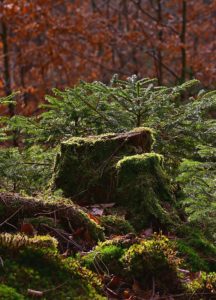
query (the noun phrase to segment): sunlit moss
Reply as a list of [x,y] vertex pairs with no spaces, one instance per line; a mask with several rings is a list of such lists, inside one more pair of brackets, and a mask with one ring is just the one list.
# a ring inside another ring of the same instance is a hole
[[5,300],[24,300],[24,297],[20,294],[13,288],[5,285],[4,284],[0,284],[0,299]]
[[90,271],[82,267],[79,262],[71,258],[69,259],[65,259],[60,256],[56,248],[57,246],[55,239],[47,236],[30,238],[17,235],[13,237],[8,235],[5,240],[5,234],[0,241],[0,256],[3,261],[4,267],[0,269],[0,281],[4,284],[12,287],[26,299],[32,298],[27,295],[28,288],[44,292],[44,299],[57,299],[61,300],[70,299],[87,299],[85,300],[94,299],[100,300],[105,299],[102,294],[102,286],[99,278]]
[[150,240],[144,240],[139,243],[133,245],[126,251],[121,260],[129,273],[134,274],[132,275],[144,285],[142,286],[149,289],[152,285],[152,280],[154,280],[156,285],[157,289],[165,291],[182,289],[177,269],[180,265],[181,261],[177,255],[176,250],[173,246],[169,239],[164,236],[160,235],[156,235]]
[[131,232],[134,233],[135,231],[132,225],[126,220],[122,217],[119,217],[115,215],[105,215],[100,218],[101,225],[105,228],[105,233],[109,235],[112,234],[119,234],[121,235],[126,234]]
[[119,245],[111,244],[113,243],[107,244],[106,242],[104,243],[99,243],[99,245],[95,247],[95,249],[90,252],[82,257],[80,259],[82,264],[89,268],[95,272],[109,274],[121,274],[123,266],[120,260],[124,252],[124,248]]
[[160,154],[153,153],[144,154],[125,157],[116,164],[118,180],[118,199],[119,203],[129,208],[129,212],[131,215],[131,223],[138,229],[144,228],[153,222],[164,225],[167,227],[173,226],[180,221],[175,210],[175,202],[171,192],[171,187],[168,179],[162,168],[163,158]]

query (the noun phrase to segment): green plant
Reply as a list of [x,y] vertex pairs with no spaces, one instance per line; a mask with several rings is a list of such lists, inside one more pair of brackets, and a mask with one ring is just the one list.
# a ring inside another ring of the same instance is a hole
[[139,243],[133,245],[126,251],[121,260],[124,265],[129,273],[133,274],[135,278],[140,279],[143,285],[147,288],[152,285],[152,280],[154,280],[157,288],[165,290],[171,287],[175,289],[181,288],[181,286],[177,269],[181,265],[181,260],[177,255],[175,247],[171,241],[163,235],[159,234],[160,235],[154,235],[151,240],[144,240]]
[[0,284],[0,299],[5,300],[24,300],[24,298],[21,294],[17,293],[17,291],[13,288],[3,284]]
[[200,155],[200,160],[183,160],[180,166],[179,171],[179,175],[177,178],[178,182],[182,184],[184,195],[182,201],[182,205],[183,205],[188,216],[190,222],[194,224],[198,224],[206,233],[210,237],[216,242],[215,227],[216,229],[216,193],[215,189],[216,177],[216,163],[214,160],[215,148],[211,147],[200,147],[199,153]]
[[121,234],[134,233],[135,231],[132,225],[126,220],[122,217],[120,217],[116,215],[103,215],[105,216],[101,216],[100,219],[101,226],[105,228],[105,233],[109,234],[107,235],[113,234],[117,235],[118,234],[123,235]]
[[112,274],[120,274],[122,270],[122,264],[120,261],[120,259],[124,253],[124,249],[120,245],[110,244],[112,243],[108,244],[106,242],[104,243],[100,243],[89,253],[81,258],[81,263],[85,265],[88,268],[98,273]]
[[31,194],[41,192],[47,188],[48,181],[50,180],[52,173],[52,169],[56,152],[56,149],[47,150],[43,148],[38,145],[35,145],[25,149],[20,149],[16,147],[2,148],[0,150],[0,184],[3,189],[8,191],[19,192],[23,192],[27,194]]

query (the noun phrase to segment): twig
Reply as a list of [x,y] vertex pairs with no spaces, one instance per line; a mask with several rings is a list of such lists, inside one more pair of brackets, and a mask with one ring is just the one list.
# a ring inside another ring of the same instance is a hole
[[83,250],[83,248],[77,243],[76,242],[69,239],[68,239],[56,229],[49,226],[45,224],[40,224],[43,226],[46,228],[47,228],[53,231],[63,239],[70,244],[74,245],[75,246],[80,250]]
[[4,223],[10,226],[16,230],[17,230],[17,227],[12,224],[8,222]]
[[18,208],[20,209],[18,209],[10,216],[0,224],[0,227],[4,225],[6,223],[20,211],[23,207],[22,205],[21,207]]

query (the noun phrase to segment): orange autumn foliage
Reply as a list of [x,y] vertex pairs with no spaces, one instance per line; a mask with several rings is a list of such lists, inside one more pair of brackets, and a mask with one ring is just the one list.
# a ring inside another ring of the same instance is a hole
[[175,83],[195,77],[201,80],[205,86],[212,86],[216,80],[215,59],[213,54],[216,46],[215,40],[216,32],[214,24],[214,18],[216,10],[216,2],[209,0],[170,0],[166,1],[158,0],[151,1],[143,0],[84,0],[60,0],[54,1],[30,0],[0,0],[0,95],[8,94],[13,90],[19,90],[23,93],[16,109],[26,114],[37,112],[38,103],[43,101],[44,95],[53,87],[62,88],[72,86],[81,79],[89,81],[98,79],[107,82],[114,73],[126,76],[136,73],[141,77],[152,77],[156,76],[161,84]]

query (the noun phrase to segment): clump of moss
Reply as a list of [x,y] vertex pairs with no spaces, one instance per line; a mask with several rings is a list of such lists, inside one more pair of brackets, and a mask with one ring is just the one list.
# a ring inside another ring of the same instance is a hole
[[94,271],[99,273],[112,274],[121,274],[122,270],[122,264],[120,260],[124,252],[124,250],[121,246],[112,244],[106,244],[106,242],[104,243],[99,243],[99,245],[95,247],[95,249],[86,255],[82,257],[81,258],[81,262],[88,268]]
[[0,234],[0,247],[11,249],[15,249],[17,250],[21,248],[28,247],[32,247],[35,249],[48,249],[52,250],[53,254],[57,252],[57,247],[58,243],[56,239],[48,235],[42,236],[37,236],[30,238],[25,235],[21,234],[15,234],[17,235],[6,233],[2,233],[4,234]]
[[169,239],[164,236],[160,235],[155,235],[153,239],[149,240],[144,240],[139,243],[133,245],[126,251],[121,260],[127,269],[128,272],[132,275],[138,280],[141,280],[143,287],[148,289],[152,287],[152,282],[154,279],[155,285],[157,290],[168,291],[172,290],[175,291],[182,288],[180,282],[177,269],[181,265],[181,260],[177,257],[177,253]]
[[4,284],[0,284],[0,299],[3,300],[24,300],[24,297],[20,294],[13,288],[5,285]]
[[101,284],[99,278],[90,271],[81,266],[78,261],[71,258],[65,259],[60,256],[56,249],[57,248],[56,241],[50,237],[38,237],[30,238],[26,237],[22,238],[20,235],[12,237],[8,237],[5,241],[5,234],[0,240],[0,255],[4,263],[4,268],[0,268],[0,281],[6,285],[12,287],[26,299],[32,298],[26,294],[28,289],[38,290],[44,292],[44,299],[57,299],[61,300],[68,299],[87,299],[95,299],[100,300],[105,299],[102,294]]
[[212,272],[213,273],[200,272],[196,277],[195,279],[185,284],[185,288],[188,289],[186,290],[196,297],[196,295],[198,295],[202,297],[202,295],[207,296],[207,297],[203,299],[214,299],[210,296],[214,296],[215,298],[216,292],[216,273]]
[[100,218],[101,226],[103,226],[105,229],[105,234],[109,235],[114,234],[119,235],[123,235],[129,233],[134,233],[135,231],[132,225],[126,220],[122,217],[121,217],[114,215],[105,215]]
[[169,181],[162,168],[163,161],[163,157],[155,153],[144,154],[125,157],[117,163],[116,167],[118,176],[118,193],[117,197],[120,204],[128,207],[130,212],[129,219],[136,229],[140,229],[144,228],[154,221],[155,224],[160,225],[164,225],[165,228],[169,227],[170,228],[180,221],[175,208],[175,202],[170,191],[171,189]]
[[182,240],[178,240],[177,242],[176,240],[176,246],[180,256],[183,258],[184,258],[185,266],[183,267],[189,268],[192,272],[196,272],[201,270],[205,271],[209,271],[209,267],[208,264],[200,255],[194,248],[188,245],[183,241]]
[[[181,251],[181,249],[183,253],[186,252],[186,262],[188,262],[190,267],[194,270],[201,270],[205,271],[216,272],[216,264],[215,260],[216,254],[216,246],[211,241],[206,238],[202,232],[194,227],[188,226],[180,226],[177,230],[178,235],[180,238],[178,244],[180,247],[184,247],[186,251],[185,252],[183,248],[178,249]],[[189,252],[193,251],[195,253],[200,257],[196,260],[194,254],[192,256],[190,255],[185,247],[188,247]]]

